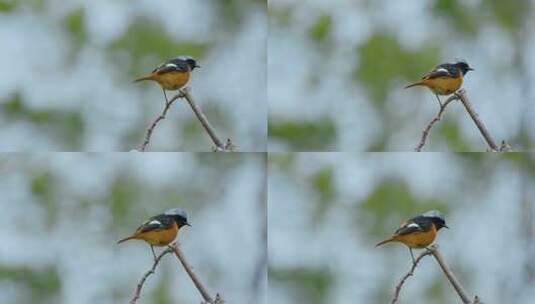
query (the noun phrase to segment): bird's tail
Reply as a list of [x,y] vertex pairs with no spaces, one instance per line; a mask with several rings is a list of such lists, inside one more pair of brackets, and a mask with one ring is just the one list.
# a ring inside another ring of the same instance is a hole
[[420,81],[416,82],[415,82],[408,85],[404,87],[406,89],[411,87],[423,85],[424,84]]
[[142,81],[147,80],[152,80],[154,75],[152,74],[148,74],[150,75],[147,75],[137,78],[132,82],[135,82],[133,83]]
[[135,236],[131,236],[124,238],[118,241],[117,244],[123,243],[124,242],[135,238]]
[[393,238],[388,238],[390,239],[387,239],[383,241],[382,241],[375,245],[375,247],[381,246],[382,245],[393,241]]

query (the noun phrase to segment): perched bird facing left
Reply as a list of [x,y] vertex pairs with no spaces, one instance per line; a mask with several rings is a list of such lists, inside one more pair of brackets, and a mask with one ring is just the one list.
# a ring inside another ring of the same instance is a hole
[[195,68],[200,68],[195,59],[190,56],[178,56],[178,57],[165,61],[157,67],[149,74],[139,77],[133,81],[137,82],[145,80],[149,80],[156,81],[161,86],[167,102],[167,98],[165,90],[177,90],[186,86],[190,79],[191,73]]
[[400,242],[406,245],[409,249],[413,262],[415,261],[412,251],[412,248],[425,248],[434,242],[438,231],[442,228],[449,228],[446,224],[444,218],[438,210],[431,210],[406,221],[397,229],[391,237],[383,241],[379,242],[376,246],[377,247],[390,242]]
[[459,61],[454,63],[444,63],[437,66],[431,71],[424,75],[421,80],[410,84],[405,87],[405,89],[416,86],[424,86],[429,88],[435,95],[442,108],[442,104],[438,96],[439,95],[449,95],[457,91],[461,87],[464,77],[468,71],[474,71],[465,61]]
[[122,239],[117,242],[119,244],[132,239],[142,240],[148,243],[151,247],[154,258],[156,259],[153,246],[165,246],[171,243],[177,236],[179,229],[184,226],[191,226],[188,222],[186,212],[178,208],[174,208],[166,211],[162,214],[157,215],[152,217],[141,225],[131,236]]

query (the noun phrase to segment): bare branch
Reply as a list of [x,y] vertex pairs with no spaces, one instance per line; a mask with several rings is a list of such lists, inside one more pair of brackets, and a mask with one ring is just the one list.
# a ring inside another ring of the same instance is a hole
[[197,105],[194,100],[191,94],[189,87],[184,88],[180,91],[184,96],[190,106],[203,127],[215,145],[215,151],[225,152],[229,151],[233,151],[235,147],[232,143],[230,139],[228,139],[225,145],[217,136],[213,128],[202,111]]
[[216,304],[223,303],[223,301],[219,295],[216,296],[216,301],[214,301],[208,292],[206,288],[201,282],[200,280],[193,271],[192,268],[187,261],[184,255],[177,244],[175,243],[167,247],[172,250],[190,277],[196,287],[200,293],[204,300],[206,302],[210,304]]
[[459,99],[459,97],[455,94],[451,96],[442,104],[441,105],[439,111],[436,116],[432,119],[423,131],[422,136],[419,143],[415,149],[416,152],[421,152],[425,144],[430,131],[434,124],[440,121],[445,110],[448,105],[453,101]]
[[414,272],[419,263],[425,256],[433,254],[430,250],[426,250],[423,252],[417,257],[408,273],[405,275],[397,285],[395,289],[394,297],[391,302],[391,304],[393,304],[398,303],[399,299],[399,294],[403,285],[408,278],[413,275]]
[[513,149],[504,141],[502,141],[500,146],[498,146],[490,134],[488,130],[483,122],[475,111],[471,103],[470,103],[465,90],[461,89],[448,98],[446,102],[441,106],[437,116],[433,118],[427,126],[422,133],[421,139],[419,143],[415,149],[415,151],[420,152],[423,148],[430,131],[433,125],[439,121],[440,121],[447,105],[454,100],[460,100],[463,105],[476,125],[489,147],[491,152],[509,152]]
[[[443,271],[445,275],[452,285],[460,297],[464,304],[473,304],[469,297],[467,293],[455,276],[449,268],[445,262],[441,254],[436,246],[431,246],[429,249],[437,261]],[[479,300],[476,296],[476,300],[479,301]]]
[[412,276],[418,264],[422,258],[428,255],[433,255],[437,261],[445,275],[454,288],[464,304],[482,304],[482,303],[478,296],[475,296],[473,301],[469,298],[468,294],[457,279],[445,262],[443,257],[438,250],[438,245],[434,245],[427,247],[425,251],[420,254],[413,264],[410,270],[401,280],[397,285],[395,289],[394,297],[391,302],[391,304],[398,303],[399,298],[399,294],[403,285],[408,278]]
[[130,302],[130,304],[135,304],[140,297],[140,294],[143,286],[146,280],[150,275],[155,273],[156,268],[163,256],[169,253],[173,252],[171,248],[166,248],[166,250],[165,250],[158,255],[154,261],[152,268],[148,271],[147,271],[139,282],[135,291],[134,296]]
[[214,151],[227,152],[235,151],[237,147],[234,145],[230,139],[227,139],[226,143],[224,143],[219,139],[215,133],[214,129],[202,111],[197,105],[194,100],[191,94],[191,90],[187,87],[180,90],[178,94],[176,95],[168,102],[166,98],[165,106],[162,112],[152,123],[147,130],[144,143],[137,149],[142,152],[145,152],[147,147],[150,142],[151,137],[154,130],[157,125],[161,120],[165,119],[167,113],[171,106],[177,99],[181,98],[185,98],[203,127],[206,132],[209,136],[215,145]]
[[172,98],[169,102],[165,101],[165,106],[162,112],[152,123],[147,130],[146,133],[145,139],[143,143],[138,149],[139,151],[144,152],[146,151],[147,146],[149,143],[153,132],[158,123],[162,120],[165,119],[167,113],[173,103],[179,98],[184,97],[180,94],[178,94]]

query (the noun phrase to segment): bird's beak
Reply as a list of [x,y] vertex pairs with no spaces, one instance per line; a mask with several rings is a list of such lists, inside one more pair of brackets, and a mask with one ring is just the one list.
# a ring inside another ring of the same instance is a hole
[[201,66],[196,64],[194,67],[197,68],[201,68]]
[[474,71],[474,69],[470,67],[467,69],[470,71]]
[[444,224],[443,227],[449,229],[449,227],[448,226]]
[[190,227],[192,226],[188,223],[185,223],[185,225]]

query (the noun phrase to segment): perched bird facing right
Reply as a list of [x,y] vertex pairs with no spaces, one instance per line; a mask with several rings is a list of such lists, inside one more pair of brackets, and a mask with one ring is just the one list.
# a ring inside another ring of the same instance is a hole
[[443,107],[438,95],[449,95],[457,91],[462,85],[464,76],[469,71],[474,70],[464,61],[459,61],[455,63],[444,63],[437,66],[431,71],[424,75],[421,80],[410,84],[405,87],[406,88],[417,86],[426,86],[434,93],[441,107]]
[[178,57],[165,61],[157,67],[149,74],[145,75],[134,80],[134,82],[137,82],[145,80],[150,80],[158,82],[163,90],[167,102],[167,98],[165,90],[177,90],[186,86],[189,81],[191,73],[194,69],[200,67],[195,59],[189,56],[178,56]]
[[397,229],[391,237],[377,244],[376,247],[377,247],[390,242],[400,242],[406,245],[409,249],[413,262],[415,261],[412,251],[412,248],[424,248],[433,243],[439,230],[444,227],[449,228],[446,224],[444,218],[438,210],[431,210],[406,221]]
[[180,228],[184,226],[191,226],[188,222],[186,212],[178,208],[174,208],[163,213],[152,217],[146,221],[130,236],[122,239],[117,242],[118,244],[133,239],[142,240],[148,243],[151,247],[154,258],[156,259],[153,246],[165,246],[171,243],[176,237]]

